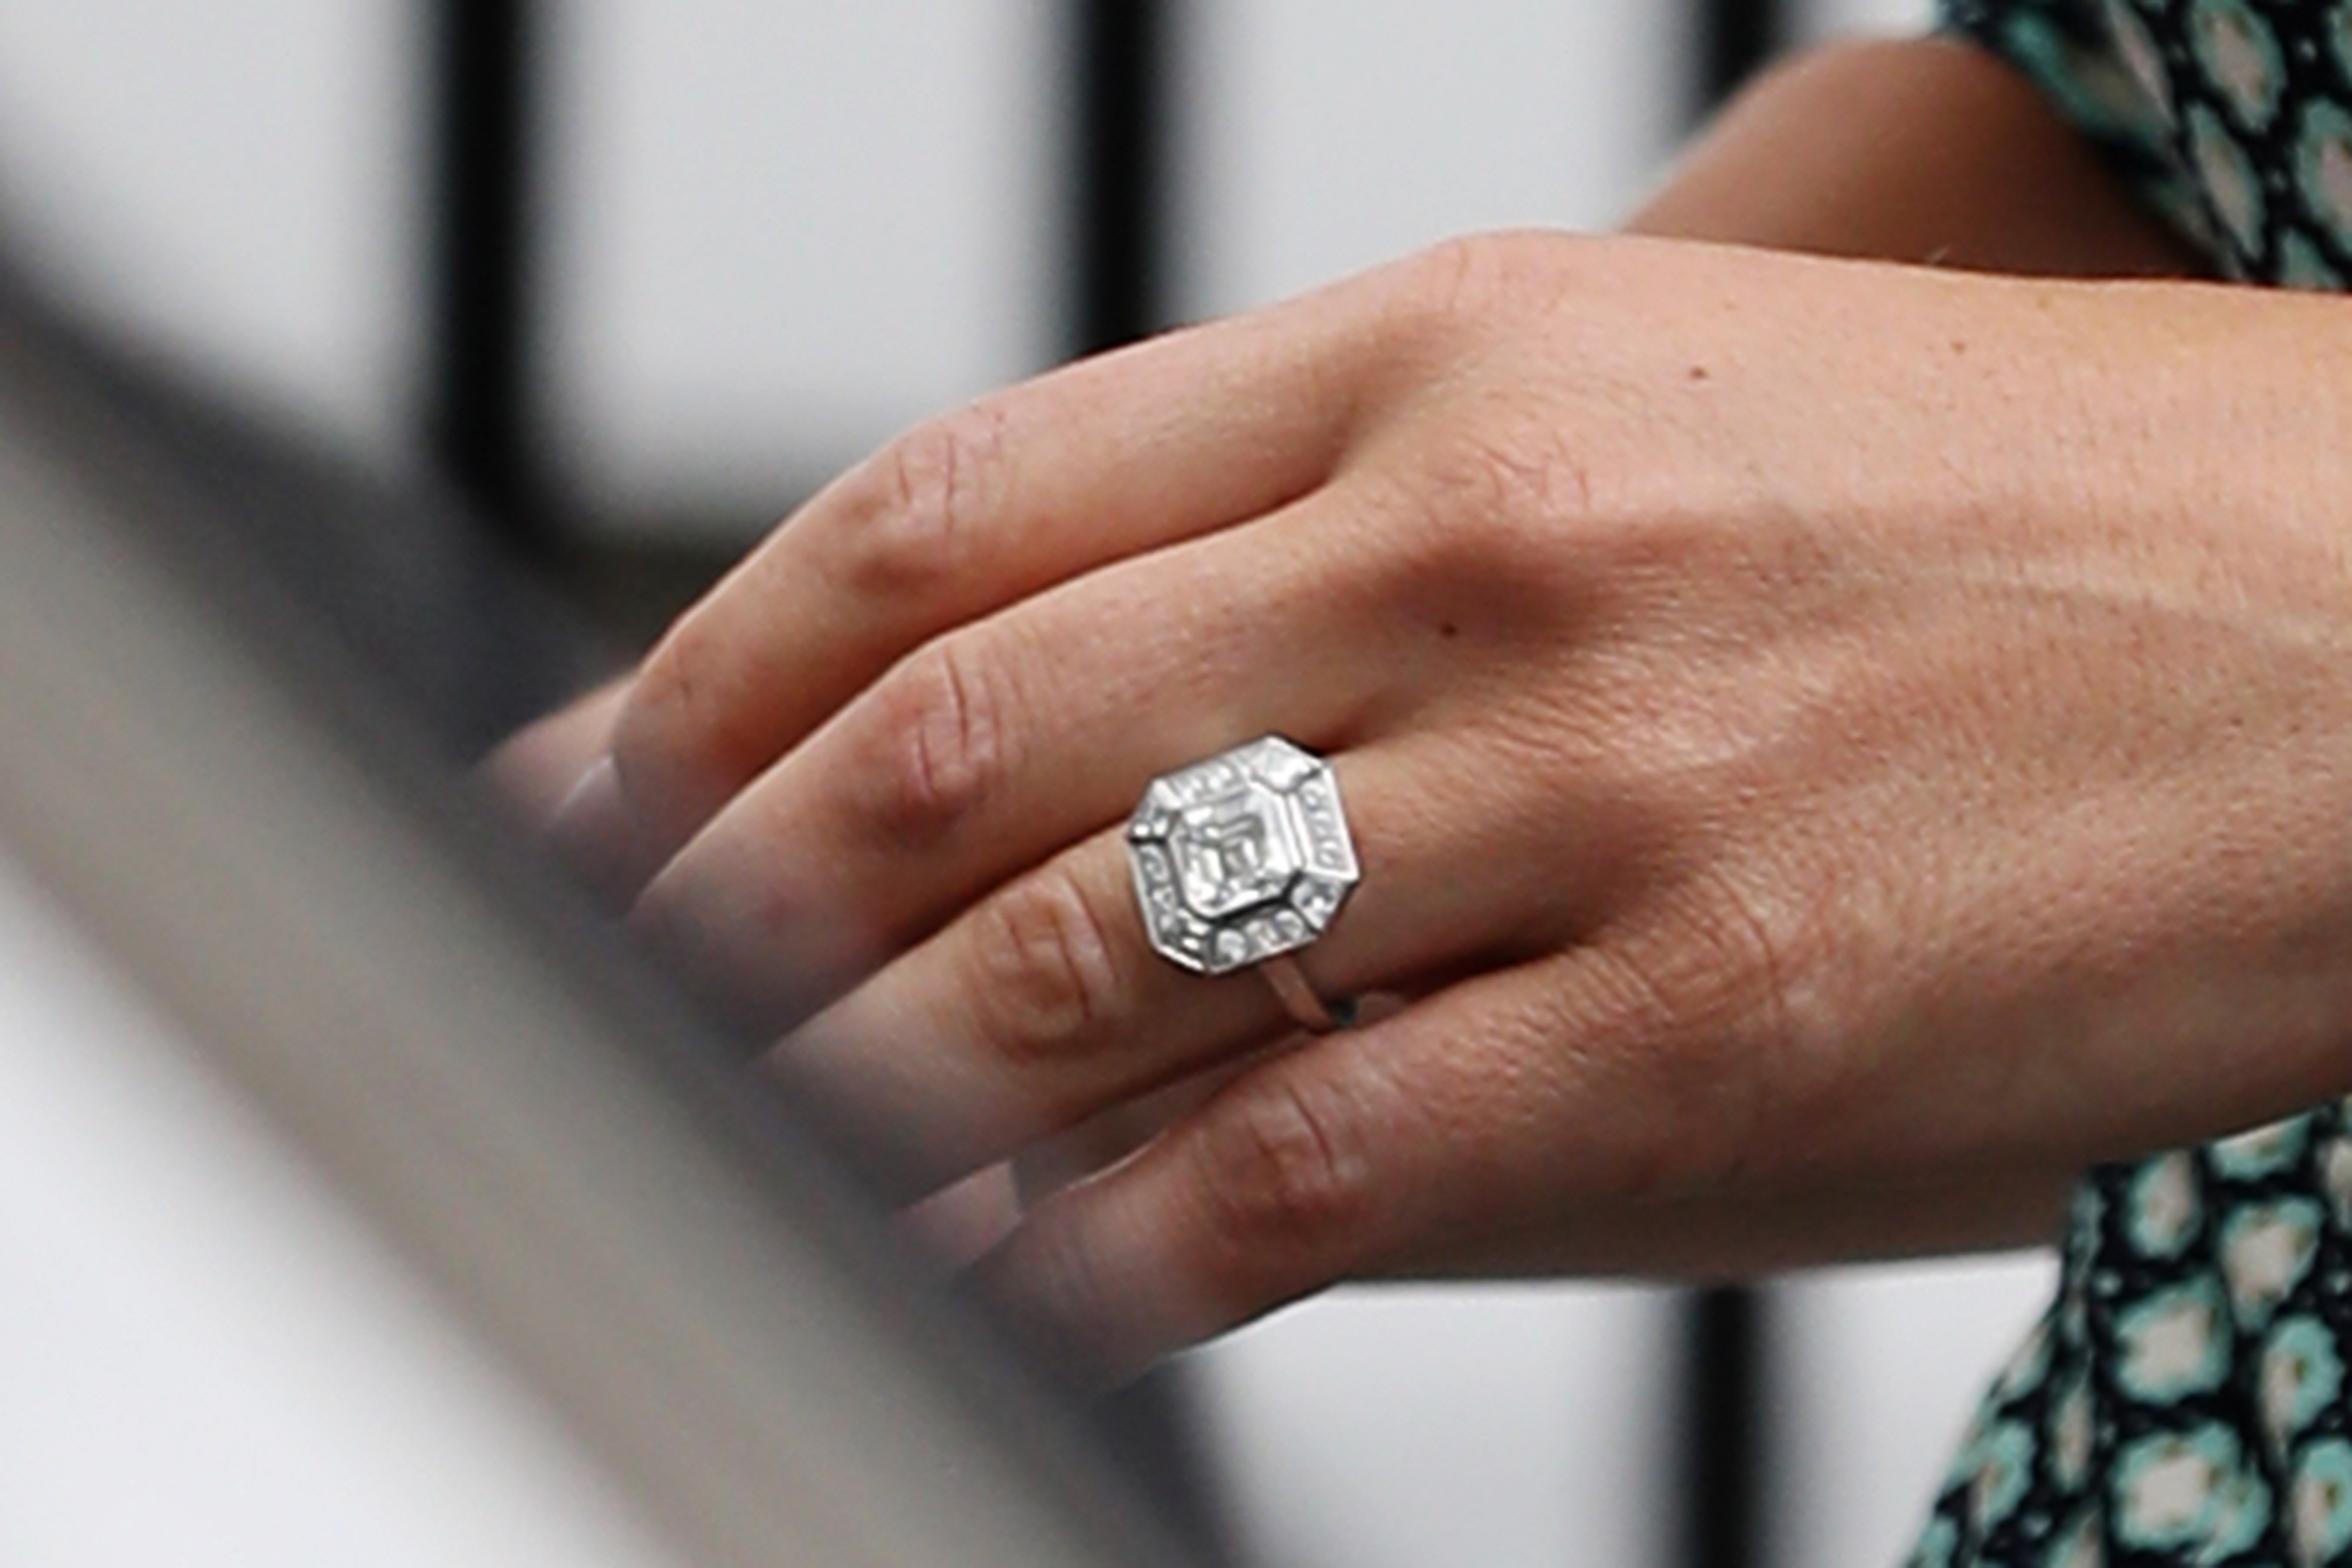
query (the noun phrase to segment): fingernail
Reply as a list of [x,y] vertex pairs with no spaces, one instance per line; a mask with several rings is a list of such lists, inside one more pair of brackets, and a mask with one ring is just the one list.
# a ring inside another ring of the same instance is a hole
[[639,888],[642,855],[637,834],[614,763],[608,756],[591,765],[565,796],[546,826],[544,837],[556,856],[578,878],[599,907],[616,914],[626,910]]

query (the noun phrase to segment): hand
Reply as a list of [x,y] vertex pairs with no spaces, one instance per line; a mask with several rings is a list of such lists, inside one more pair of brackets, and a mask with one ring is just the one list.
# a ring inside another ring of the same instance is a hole
[[[2352,597],[2341,515],[2344,399],[2282,373],[2344,330],[2337,306],[2200,287],[2039,284],[1659,242],[1519,236],[1465,241],[1297,303],[1068,369],[913,433],[819,496],[676,628],[644,666],[565,832],[651,878],[636,918],[776,1021],[778,1067],[876,1141],[911,1198],[1172,1084],[1247,1065],[1134,1154],[1032,1206],[980,1268],[1024,1312],[1111,1375],[1337,1279],[1368,1274],[1562,1268],[1717,1272],[1885,1247],[1946,1245],[2052,1220],[2063,1176],[2092,1158],[2241,1125],[2341,1087],[2352,984]],[[1181,973],[1145,949],[1117,829],[1152,775],[1268,731],[1333,758],[1365,864],[1361,889],[1305,964],[1327,995],[1387,989],[1407,1004],[1372,1026],[1274,1049],[1287,1026],[1260,981]]]

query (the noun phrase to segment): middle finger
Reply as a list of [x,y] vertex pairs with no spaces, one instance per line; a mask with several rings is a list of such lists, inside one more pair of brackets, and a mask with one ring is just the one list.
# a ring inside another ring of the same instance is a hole
[[741,794],[656,878],[639,903],[637,923],[757,1019],[779,1026],[831,999],[993,888],[1126,816],[1149,778],[1239,740],[1276,730],[1325,751],[1360,738],[1359,720],[1395,668],[1331,603],[1328,564],[1315,559],[1323,521],[1348,502],[1328,493],[1244,527],[1106,569],[933,642],[914,654]]

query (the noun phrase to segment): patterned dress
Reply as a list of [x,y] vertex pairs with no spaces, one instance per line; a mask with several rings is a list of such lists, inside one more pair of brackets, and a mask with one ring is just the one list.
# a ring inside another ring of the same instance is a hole
[[[2038,1568],[2150,1568],[2158,1564],[2352,1564],[2352,1116],[2346,1102],[2200,1148],[2094,1172],[2077,1195],[2070,1222],[2060,1300],[1997,1383],[1971,1427],[1912,1561],[1915,1568],[2032,1564]],[[2339,290],[2352,276],[2352,0],[1946,0],[1945,26],[1993,49],[2029,75],[2165,216],[2231,276],[2252,282]]]

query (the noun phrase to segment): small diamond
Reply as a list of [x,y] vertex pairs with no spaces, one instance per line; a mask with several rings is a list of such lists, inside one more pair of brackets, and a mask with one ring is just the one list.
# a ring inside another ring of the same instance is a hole
[[1215,939],[1215,957],[1221,964],[1229,965],[1238,964],[1247,957],[1247,943],[1241,932],[1228,929],[1218,932]]

